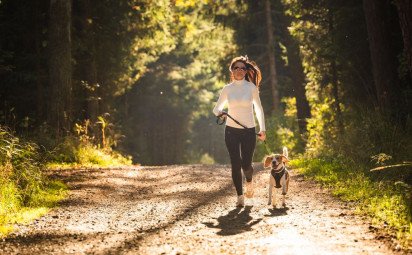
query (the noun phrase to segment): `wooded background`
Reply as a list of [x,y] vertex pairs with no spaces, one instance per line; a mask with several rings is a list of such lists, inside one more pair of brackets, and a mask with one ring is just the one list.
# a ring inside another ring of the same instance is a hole
[[[228,64],[233,57],[246,54],[262,68],[263,80],[260,92],[268,127],[268,141],[272,150],[279,151],[282,146],[287,145],[294,155],[305,152],[309,155],[339,155],[354,160],[370,161],[373,155],[389,154],[395,162],[411,160],[412,146],[411,112],[412,108],[412,6],[411,0],[299,0],[233,0],[223,1],[157,0],[38,0],[34,1],[0,0],[0,123],[25,139],[32,140],[50,150],[72,137],[87,135],[96,146],[108,147],[133,156],[134,163],[155,164],[229,162],[223,139],[223,127],[215,125],[215,118],[211,112],[220,90],[229,80]],[[259,144],[254,158],[260,161],[265,151]]]

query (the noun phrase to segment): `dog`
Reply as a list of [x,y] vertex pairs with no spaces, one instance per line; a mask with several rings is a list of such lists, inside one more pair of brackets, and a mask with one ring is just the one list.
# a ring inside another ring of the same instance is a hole
[[264,161],[264,168],[271,167],[271,170],[269,184],[269,196],[268,205],[273,205],[271,206],[276,207],[276,189],[272,188],[282,188],[282,206],[286,208],[285,197],[288,191],[289,185],[290,176],[289,172],[286,168],[286,163],[289,161],[288,156],[288,151],[286,147],[283,147],[283,154],[273,154],[266,157]]

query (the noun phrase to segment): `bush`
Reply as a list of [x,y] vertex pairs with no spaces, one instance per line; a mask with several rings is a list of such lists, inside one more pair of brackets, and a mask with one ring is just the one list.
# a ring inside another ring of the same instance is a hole
[[100,149],[97,147],[90,144],[82,144],[77,148],[76,155],[77,163],[84,166],[91,166],[95,165],[105,167],[114,166],[131,165],[132,161],[130,157],[124,157],[119,153],[110,149]]
[[254,157],[254,161],[262,161],[265,155],[272,153],[282,153],[282,148],[287,147],[289,154],[294,156],[292,157],[296,157],[304,151],[304,139],[299,133],[299,129],[298,124],[296,120],[296,102],[295,98],[283,98],[282,101],[285,105],[285,112],[281,114],[270,115],[266,116],[266,143],[268,148],[261,142],[258,141]]
[[49,154],[47,167],[51,168],[72,167],[80,167],[84,166],[91,167],[95,166],[102,167],[118,166],[127,165],[131,165],[132,161],[130,156],[123,156],[118,152],[113,150],[111,147],[116,145],[121,136],[121,135],[116,132],[113,125],[106,119],[99,115],[99,121],[93,124],[90,120],[86,120],[81,124],[75,124],[74,129],[74,134],[66,136],[60,141],[56,140],[57,144],[48,154]]
[[202,155],[200,159],[200,163],[203,164],[208,164],[208,165],[216,163],[215,162],[215,160],[207,153],[206,153]]
[[102,149],[94,145],[89,142],[83,142],[79,141],[76,137],[66,137],[63,143],[57,146],[57,148],[50,154],[49,161],[47,164],[47,168],[75,167],[91,167],[95,166],[100,167],[109,167],[127,165],[131,165],[132,161],[130,156],[124,156],[117,152],[109,148]]
[[12,230],[12,224],[26,222],[47,212],[47,209],[53,206],[64,197],[65,185],[59,182],[50,182],[43,173],[43,166],[38,147],[36,144],[22,141],[4,128],[0,126],[0,237],[5,235]]
[[4,128],[0,127],[0,158],[1,174],[0,178],[3,183],[14,183],[19,191],[19,197],[25,204],[30,197],[41,189],[44,182],[44,177],[41,171],[42,168],[40,155],[38,151],[38,147],[35,143],[23,142],[18,138],[14,136]]

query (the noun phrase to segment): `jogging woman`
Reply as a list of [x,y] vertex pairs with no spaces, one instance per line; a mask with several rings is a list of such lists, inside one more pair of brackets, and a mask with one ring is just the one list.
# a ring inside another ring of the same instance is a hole
[[223,87],[218,100],[212,112],[217,116],[221,116],[225,117],[223,110],[226,103],[228,104],[228,114],[247,128],[245,128],[238,124],[230,118],[226,118],[225,137],[226,146],[230,157],[232,178],[237,194],[237,206],[245,206],[242,181],[242,168],[246,179],[246,188],[245,197],[249,198],[253,198],[253,171],[252,160],[256,144],[254,111],[255,111],[260,130],[258,138],[263,141],[266,139],[264,114],[259,95],[259,86],[261,79],[261,72],[255,62],[251,61],[246,57],[241,56],[233,59],[230,64],[229,68],[231,76],[231,83]]

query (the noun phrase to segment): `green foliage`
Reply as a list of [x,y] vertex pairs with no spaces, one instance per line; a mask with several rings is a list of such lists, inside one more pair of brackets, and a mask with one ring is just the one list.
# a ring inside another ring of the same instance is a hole
[[[333,118],[329,104],[325,103],[315,108],[313,112],[313,117],[309,120],[308,131],[307,155],[314,157],[321,155],[343,155],[357,162],[369,162],[371,159],[380,165],[406,161],[410,161],[410,156],[412,153],[412,135],[411,128],[405,128],[395,124],[387,117],[381,113],[362,110],[349,108],[344,113],[344,133],[340,134],[333,122]],[[412,123],[408,122],[406,127],[411,127]]]
[[412,242],[412,213],[411,194],[412,186],[402,182],[395,182],[391,180],[385,180],[377,181],[375,176],[368,172],[368,168],[362,165],[351,163],[345,158],[321,159],[306,159],[302,158],[291,161],[291,165],[301,173],[310,178],[312,178],[331,190],[334,195],[345,201],[352,202],[356,205],[356,211],[361,214],[366,214],[370,216],[374,225],[390,233],[394,233],[403,246],[406,247]]
[[[287,146],[289,154],[290,155],[296,156],[298,152],[297,147],[296,148],[297,142],[296,133],[291,130],[287,123],[286,118],[278,116],[272,116],[266,119],[266,142],[271,154],[272,153],[282,153],[282,148]],[[254,161],[262,161],[263,159],[268,153],[263,143],[258,140],[254,156]]]
[[[377,166],[385,166],[411,160],[412,150],[412,126],[410,118],[405,121],[396,121],[387,113],[379,110],[371,69],[367,31],[361,1],[319,2],[308,0],[303,1],[289,0],[282,0],[286,7],[286,12],[292,19],[292,24],[289,29],[294,37],[299,43],[307,80],[306,93],[310,101],[312,117],[308,121],[307,145],[305,154],[307,159],[293,162],[296,166],[302,168],[302,172],[332,189],[333,193],[344,200],[355,202],[359,210],[371,215],[374,222],[378,225],[388,224],[404,245],[411,241],[411,212],[410,181],[412,174],[405,164],[399,167],[373,172],[367,170]],[[406,86],[402,89],[405,95],[410,95]],[[404,70],[401,75],[406,78]]]
[[34,193],[38,192],[42,187],[44,180],[42,172],[41,173],[42,166],[40,162],[40,157],[37,145],[29,142],[23,142],[18,138],[9,133],[7,130],[0,126],[0,166],[2,170],[0,174],[0,180],[6,183],[13,182],[20,193],[19,195],[22,202],[26,203]]
[[169,7],[174,17],[171,36],[175,39],[175,46],[171,51],[160,56],[150,67],[137,83],[135,87],[125,96],[130,102],[125,109],[119,112],[126,114],[120,116],[123,120],[124,133],[128,138],[123,144],[126,149],[132,153],[134,160],[146,164],[185,163],[194,159],[199,160],[205,152],[214,157],[212,152],[204,147],[211,147],[209,141],[194,138],[210,133],[209,126],[198,125],[207,116],[211,116],[211,102],[225,83],[220,78],[222,68],[227,74],[227,66],[231,56],[237,47],[233,42],[233,30],[214,21],[214,17],[210,11],[214,7],[214,3],[208,1],[198,2],[194,5],[189,1],[179,1]]
[[27,222],[47,212],[48,208],[54,207],[56,203],[64,197],[65,185],[57,181],[50,181],[43,175],[43,165],[39,162],[42,162],[38,148],[36,144],[22,141],[18,138],[2,127],[0,127],[0,238],[12,230],[12,224]]
[[[267,135],[266,143],[267,143],[271,153],[282,153],[282,148],[287,147],[290,157],[294,158],[301,154],[304,149],[302,145],[303,138],[299,133],[299,131],[296,119],[296,102],[295,98],[284,97],[282,100],[285,106],[284,114],[277,114],[266,116],[266,137]],[[264,145],[258,145],[262,142],[258,142],[257,148],[254,157],[255,161],[261,161],[268,153]]]
[[76,163],[82,166],[89,166],[110,167],[115,166],[132,165],[131,157],[126,157],[115,151],[108,149],[99,149],[95,146],[89,145],[81,145],[78,149],[76,153],[76,157],[77,159]]
[[392,156],[388,155],[384,153],[379,153],[379,154],[371,156],[371,161],[374,161],[376,165],[381,165],[379,166],[385,165],[385,161],[386,163],[387,161],[392,159]]
[[213,158],[208,154],[206,153],[207,154],[203,154],[199,161],[202,164],[214,164],[215,162]]
[[56,206],[58,202],[65,198],[67,193],[66,194],[67,187],[61,181],[49,181],[44,184],[42,189],[32,195],[26,204],[22,204],[19,198],[19,190],[11,183],[0,186],[0,237],[4,237],[13,230],[13,224],[17,224],[28,223],[35,219],[40,217],[48,212],[52,208]]
[[[89,167],[93,166],[100,167],[106,167],[128,165],[132,165],[131,156],[124,156],[120,153],[112,149],[112,146],[115,146],[117,142],[117,138],[116,133],[113,129],[113,125],[107,119],[102,116],[99,116],[98,120],[95,124],[88,120],[85,120],[83,124],[75,123],[75,135],[67,136],[50,152],[47,166],[50,168],[73,167]],[[98,134],[94,134],[91,128],[94,125],[99,125]]]

